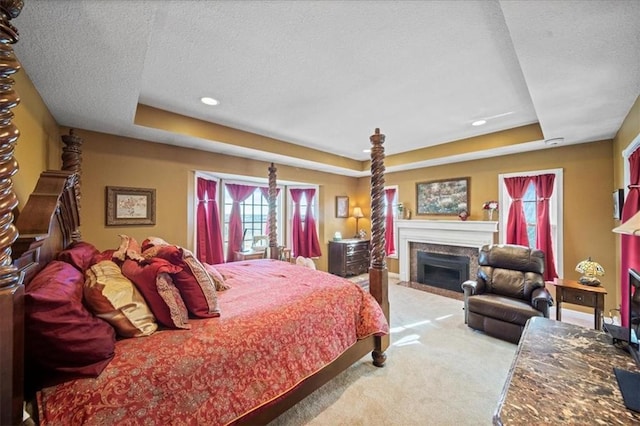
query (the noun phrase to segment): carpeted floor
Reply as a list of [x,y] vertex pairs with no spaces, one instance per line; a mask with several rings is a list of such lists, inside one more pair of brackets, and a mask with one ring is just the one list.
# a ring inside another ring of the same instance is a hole
[[392,279],[389,289],[392,335],[385,368],[375,368],[367,356],[274,421],[270,426],[302,425],[490,425],[496,406],[516,349],[515,345],[495,339],[468,328],[464,323],[462,301],[399,285],[397,279]]

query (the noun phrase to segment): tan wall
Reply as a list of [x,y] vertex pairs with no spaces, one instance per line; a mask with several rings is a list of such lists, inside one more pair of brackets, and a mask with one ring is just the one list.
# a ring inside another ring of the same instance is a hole
[[[192,248],[190,239],[193,234],[192,208],[194,171],[215,172],[267,178],[269,163],[159,144],[82,130],[78,130],[77,134],[84,139],[83,150],[83,160],[81,228],[83,239],[91,242],[101,249],[114,248],[119,242],[118,234],[125,233],[141,241],[149,235],[159,236],[172,243]],[[357,179],[305,169],[276,165],[278,169],[278,179],[320,185],[319,198],[320,204],[319,237],[324,256],[316,262],[320,269],[327,270],[326,260],[327,242],[337,230],[346,235],[353,231],[349,221],[354,219],[335,219],[335,195],[347,195],[353,200],[356,192]],[[156,188],[156,226],[129,226],[121,227],[105,226],[105,186],[116,186],[150,188]]]
[[25,71],[21,70],[14,77],[16,82],[15,89],[21,100],[19,105],[12,110],[15,114],[14,123],[21,133],[17,142],[14,154],[19,164],[19,172],[13,180],[14,184],[14,189],[18,197],[20,207],[24,204],[28,196],[33,190],[40,174],[43,170],[60,168],[61,143],[58,125],[50,113]]
[[[603,141],[593,143],[553,148],[532,152],[393,173],[386,174],[386,185],[399,185],[399,200],[405,207],[412,210],[414,219],[457,219],[457,216],[446,217],[432,216],[415,216],[416,195],[415,190],[416,182],[459,177],[470,177],[470,220],[483,220],[482,205],[486,200],[498,200],[498,174],[525,171],[562,168],[564,181],[564,253],[564,278],[577,279],[580,275],[574,271],[575,264],[589,256],[601,263],[607,273],[603,280],[603,284],[611,296],[606,299],[606,312],[615,305],[616,284],[615,273],[616,260],[614,247],[615,238],[611,230],[614,226],[611,191],[613,179],[612,141]],[[398,272],[398,263],[396,259],[387,259],[390,272]],[[363,178],[360,183],[360,188],[369,183]]]

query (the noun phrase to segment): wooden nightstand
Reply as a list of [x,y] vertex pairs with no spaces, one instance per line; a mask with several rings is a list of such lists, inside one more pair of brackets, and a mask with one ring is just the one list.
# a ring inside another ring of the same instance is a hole
[[600,331],[602,323],[602,313],[604,309],[604,297],[607,293],[603,287],[599,286],[588,286],[580,284],[576,281],[558,278],[554,281],[548,281],[547,284],[556,286],[556,320],[561,321],[561,311],[562,303],[565,302],[594,308],[594,328]]

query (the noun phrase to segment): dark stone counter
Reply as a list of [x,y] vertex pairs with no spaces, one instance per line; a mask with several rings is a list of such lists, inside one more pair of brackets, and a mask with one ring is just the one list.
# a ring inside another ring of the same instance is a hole
[[603,332],[545,318],[537,317],[529,321],[523,333],[493,420],[495,425],[556,424],[640,424],[640,414],[626,408],[612,368],[617,367],[632,371],[640,371],[629,353],[612,345],[610,336]]

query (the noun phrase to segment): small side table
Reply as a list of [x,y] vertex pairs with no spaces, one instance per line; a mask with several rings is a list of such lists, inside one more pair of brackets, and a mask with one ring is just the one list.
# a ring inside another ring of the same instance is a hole
[[561,311],[562,303],[565,302],[594,308],[594,328],[601,331],[602,317],[602,313],[604,309],[604,297],[607,293],[603,287],[599,286],[586,286],[572,280],[558,278],[554,281],[548,281],[547,284],[556,286],[556,320],[561,321]]
[[264,258],[265,254],[265,250],[261,250],[257,251],[252,250],[250,251],[236,251],[235,254],[235,261],[242,261],[256,259],[260,259]]

